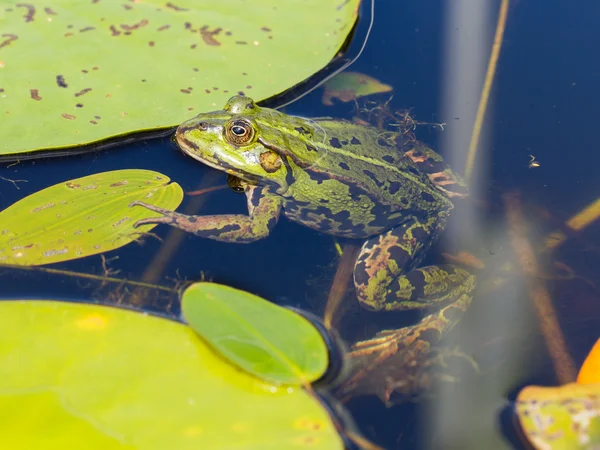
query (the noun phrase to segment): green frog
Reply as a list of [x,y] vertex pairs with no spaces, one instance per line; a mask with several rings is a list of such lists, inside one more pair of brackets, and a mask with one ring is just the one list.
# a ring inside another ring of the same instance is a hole
[[[202,237],[230,243],[249,243],[265,238],[276,225],[282,213],[290,220],[326,234],[364,241],[354,268],[354,281],[357,297],[361,305],[371,310],[385,311],[424,308],[434,305],[457,304],[463,311],[470,301],[475,277],[465,269],[451,265],[419,266],[427,251],[444,229],[455,198],[467,196],[466,184],[443,161],[437,153],[422,144],[408,141],[399,133],[381,131],[373,127],[330,118],[310,119],[287,115],[276,110],[260,107],[250,98],[236,95],[228,101],[223,110],[201,114],[181,124],[176,131],[176,142],[186,154],[207,165],[225,172],[236,179],[235,188],[245,192],[249,215],[220,215],[188,216],[138,201],[131,204],[145,207],[163,216],[140,220],[135,224],[167,224]],[[457,321],[453,318],[436,327],[447,328]]]

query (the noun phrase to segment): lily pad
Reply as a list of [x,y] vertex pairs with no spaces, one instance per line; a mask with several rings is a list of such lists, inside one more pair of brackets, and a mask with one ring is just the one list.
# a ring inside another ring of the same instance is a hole
[[128,169],[101,173],[60,183],[30,195],[0,212],[0,263],[23,265],[41,265],[76,259],[108,251],[128,244],[156,225],[144,225],[134,230],[133,225],[137,220],[152,216],[152,212],[142,208],[130,208],[128,204],[135,200],[142,200],[167,209],[176,209],[183,199],[182,188],[176,183],[171,183],[169,178],[155,171]]
[[360,0],[252,0],[230,0],[203,2],[193,0],[157,1],[91,1],[53,0],[47,3],[4,1],[0,9],[0,112],[3,121],[0,130],[0,155],[83,145],[137,131],[171,127],[200,112],[215,109],[237,92],[246,92],[258,101],[282,92],[307,78],[325,66],[339,51],[354,25]]
[[600,448],[600,384],[580,384],[572,383],[558,387],[548,387],[530,386],[523,389],[519,394],[516,405],[517,412],[520,424],[525,435],[534,448],[546,450],[595,449]]
[[0,425],[0,448],[46,448],[126,449],[143,448],[203,449],[237,448],[246,450],[293,449],[342,449],[343,445],[330,418],[318,401],[301,388],[274,386],[252,376],[227,363],[184,324],[140,313],[103,306],[50,301],[2,301],[0,305],[0,409],[3,413]]
[[213,283],[196,283],[185,290],[182,299],[182,310],[184,318],[192,328],[226,358],[249,373],[271,382],[290,384],[306,384],[319,379],[328,368],[328,353],[326,345],[319,332],[307,319],[292,311],[274,304],[252,294],[229,287]]
[[356,72],[342,72],[330,80],[325,84],[325,88],[322,99],[323,104],[329,106],[333,105],[333,98],[343,102],[348,102],[364,96],[392,91],[392,86],[385,84],[374,78],[364,74]]

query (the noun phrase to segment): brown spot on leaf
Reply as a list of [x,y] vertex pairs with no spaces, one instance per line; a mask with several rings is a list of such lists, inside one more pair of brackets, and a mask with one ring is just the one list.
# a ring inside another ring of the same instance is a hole
[[167,29],[170,28],[170,25],[166,24],[168,25],[164,25],[158,28],[157,31],[162,31]]
[[151,47],[154,47],[155,46],[155,42],[153,41],[149,41],[148,45]]
[[207,45],[215,46],[219,46],[222,44],[216,40],[215,37],[216,36],[222,31],[222,28],[217,28],[213,30],[209,30],[207,26],[205,26],[200,29],[200,33],[202,38]]
[[30,89],[30,95],[32,99],[38,101],[42,100],[42,97],[39,96],[39,90],[37,89]]
[[125,185],[129,184],[128,183],[127,179],[122,181],[110,184],[109,187],[117,187]]
[[122,33],[119,31],[118,31],[114,25],[112,25],[108,28],[111,30],[111,35],[114,36],[118,36]]
[[55,203],[51,203],[45,204],[35,208],[30,211],[33,213],[34,213],[50,208],[55,206]]
[[132,25],[122,24],[120,26],[122,29],[128,31],[132,31],[141,28],[145,26],[149,23],[147,19],[144,19],[139,22]]
[[75,107],[80,108],[82,108],[84,105],[81,103],[77,103],[75,106]]
[[58,86],[63,88],[67,88],[68,86],[65,80],[63,75],[57,75],[56,78],[56,82]]
[[208,94],[212,93],[211,92],[211,90],[207,89],[205,89],[205,92]]
[[273,31],[269,28],[264,26],[260,28],[262,29],[260,30],[267,32]]
[[187,89],[180,89],[180,92],[187,94],[191,94],[191,91]]
[[91,91],[93,89],[91,88],[85,88],[80,91],[75,93],[74,95],[75,97],[79,97]]
[[166,5],[166,7],[172,9],[176,11],[188,11],[188,9],[186,8],[180,7],[174,4],[175,3],[168,2]]
[[6,39],[1,42],[0,43],[0,48],[4,47],[8,45],[13,41],[17,40],[18,38],[18,36],[14,34],[6,33],[8,34],[2,34],[1,36]]
[[70,114],[64,113],[62,113],[61,116],[66,119],[71,120],[77,119],[76,118],[76,116]]
[[243,45],[247,45],[247,42],[245,41],[235,41],[236,44]]
[[53,11],[50,7],[45,7],[44,10],[46,13],[46,14],[51,15],[57,15],[57,13]]
[[20,3],[19,3],[15,6],[19,7],[26,8],[27,12],[24,16],[25,22],[30,22],[34,20],[34,18],[36,11],[34,6],[30,4]]
[[99,123],[98,122],[94,120],[91,120],[88,122],[95,125]]
[[92,26],[87,26],[89,27],[85,27],[81,29],[80,28],[80,32],[84,32],[88,31],[93,30],[96,28]]

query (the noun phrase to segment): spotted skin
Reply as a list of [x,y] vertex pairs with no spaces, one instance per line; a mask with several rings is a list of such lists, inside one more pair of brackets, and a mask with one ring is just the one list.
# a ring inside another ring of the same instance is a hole
[[394,132],[382,132],[372,127],[328,118],[312,120],[286,115],[275,110],[260,107],[247,97],[237,96],[229,100],[223,110],[201,114],[183,123],[176,132],[177,142],[186,154],[239,180],[248,198],[249,216],[236,215],[187,217],[177,213],[154,209],[164,217],[145,219],[139,223],[165,223],[204,237],[221,241],[247,243],[266,237],[282,213],[290,220],[324,233],[365,241],[355,266],[354,277],[357,295],[361,305],[374,310],[396,310],[420,308],[434,304],[443,305],[472,292],[474,277],[463,269],[452,266],[418,267],[425,254],[443,230],[453,205],[449,194],[454,184],[465,192],[465,183],[450,170],[437,153],[420,143],[409,142]]

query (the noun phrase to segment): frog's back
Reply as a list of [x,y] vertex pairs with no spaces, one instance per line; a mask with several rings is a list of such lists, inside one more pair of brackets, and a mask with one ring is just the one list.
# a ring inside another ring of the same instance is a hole
[[353,237],[362,237],[377,234],[404,220],[410,215],[427,215],[451,208],[449,200],[405,153],[404,148],[397,148],[398,135],[393,133],[383,133],[372,127],[331,119],[317,119],[316,124],[322,128],[322,138],[314,142],[314,151],[308,165],[299,172],[299,183],[295,183],[292,196],[286,204],[286,213],[291,219],[332,234]]
[[413,146],[407,146],[398,134],[390,132],[382,132],[373,127],[361,125],[350,122],[331,119],[321,119],[316,122],[323,128],[326,138],[317,146],[320,154],[312,168],[315,172],[321,170],[341,179],[349,178],[353,180],[367,191],[377,194],[381,202],[388,204],[394,209],[412,209],[416,210],[447,202],[447,197],[432,183],[427,173],[421,170],[406,153]]

